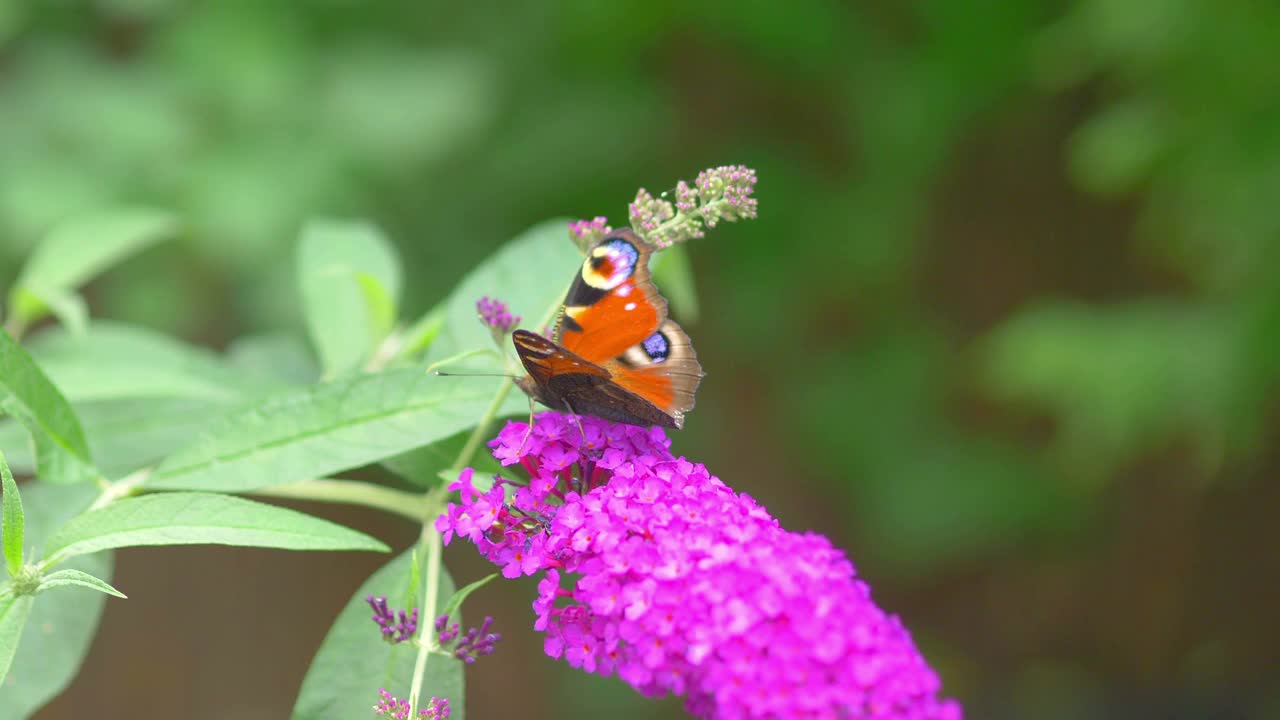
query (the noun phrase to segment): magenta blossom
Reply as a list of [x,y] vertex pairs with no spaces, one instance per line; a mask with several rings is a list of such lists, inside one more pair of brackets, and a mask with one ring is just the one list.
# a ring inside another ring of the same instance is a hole
[[571,418],[550,412],[539,415],[528,438],[524,423],[510,423],[490,445],[503,465],[520,465],[530,477],[526,483],[497,477],[491,488],[476,488],[474,472],[466,469],[451,487],[462,495],[436,523],[447,543],[455,535],[466,537],[508,577],[542,574],[534,609],[547,653],[587,672],[617,676],[645,695],[685,695],[688,712],[700,718],[808,718],[961,720],[960,705],[937,697],[941,686],[898,619],[877,608],[846,556],[821,535],[788,532],[751,498],[734,492],[702,466],[671,455],[666,434],[583,416],[580,429]]

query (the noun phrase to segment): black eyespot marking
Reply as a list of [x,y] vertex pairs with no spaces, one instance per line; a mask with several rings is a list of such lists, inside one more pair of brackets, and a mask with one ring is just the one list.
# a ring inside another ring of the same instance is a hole
[[583,332],[582,326],[571,316],[567,313],[564,313],[561,318],[562,326],[566,331],[579,333]]
[[660,331],[653,334],[642,343],[642,347],[651,360],[656,363],[665,361],[670,356],[670,344],[668,338]]
[[[607,295],[608,291],[604,289],[596,288],[584,281],[581,274],[575,281],[565,299],[565,306],[571,306],[588,307],[594,304]],[[567,314],[564,319],[569,320]]]
[[612,238],[603,241],[594,247],[583,264],[580,272],[566,298],[565,305],[587,307],[598,301],[608,293],[623,285],[635,274],[640,257],[640,253],[634,245],[621,238]]

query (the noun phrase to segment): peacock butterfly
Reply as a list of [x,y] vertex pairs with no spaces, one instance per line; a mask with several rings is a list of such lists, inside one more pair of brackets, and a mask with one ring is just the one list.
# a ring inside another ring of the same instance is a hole
[[694,395],[703,373],[688,335],[667,316],[667,304],[650,279],[648,263],[654,248],[628,228],[611,231],[589,249],[581,269],[567,293],[551,339],[523,329],[512,333],[516,351],[529,376],[518,378],[516,384],[533,399],[553,409],[636,425],[681,428],[685,413],[694,407]]

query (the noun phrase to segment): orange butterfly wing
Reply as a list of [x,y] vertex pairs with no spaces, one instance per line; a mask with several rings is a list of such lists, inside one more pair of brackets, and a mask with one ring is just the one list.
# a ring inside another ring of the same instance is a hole
[[651,336],[667,316],[666,303],[650,280],[648,264],[653,249],[631,231],[625,229],[613,232],[591,248],[579,274],[567,294],[554,337],[566,349],[589,361],[601,364],[619,357]]
[[618,385],[644,398],[675,418],[678,427],[682,424],[683,414],[694,407],[696,389],[704,375],[687,334],[673,320],[667,319],[645,341],[628,349],[623,355],[603,365]]
[[684,413],[693,407],[695,391],[703,374],[687,334],[667,316],[667,304],[650,279],[648,263],[654,249],[627,228],[611,233],[590,249],[581,270],[567,294],[552,341],[520,330],[513,337],[519,355],[530,375],[520,386],[531,396],[550,407],[636,424],[650,424],[680,428]]
[[618,422],[679,428],[683,419],[679,413],[674,415],[617,382],[618,378],[603,368],[580,358],[552,341],[524,330],[516,330],[513,334],[517,352],[530,375],[515,380],[521,389],[535,399],[553,409],[600,417]]

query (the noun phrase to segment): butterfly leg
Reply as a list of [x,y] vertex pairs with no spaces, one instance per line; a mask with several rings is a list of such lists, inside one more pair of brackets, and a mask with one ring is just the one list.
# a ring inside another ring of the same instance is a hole
[[[565,404],[575,421],[579,430],[581,438],[580,450],[585,453],[587,443],[584,430],[580,420],[580,416],[567,400],[563,400]],[[584,494],[587,492],[587,478],[582,476],[581,469],[577,477],[570,478],[574,491]],[[580,463],[579,467],[580,469],[584,466]]]
[[530,411],[526,432],[523,437],[516,454],[523,452],[525,444],[530,438],[534,422],[535,401],[530,396],[529,401]]
[[579,430],[581,439],[581,447],[585,448],[586,444],[586,439],[585,432],[581,423],[580,416],[574,408],[565,399],[564,403],[572,415]]

